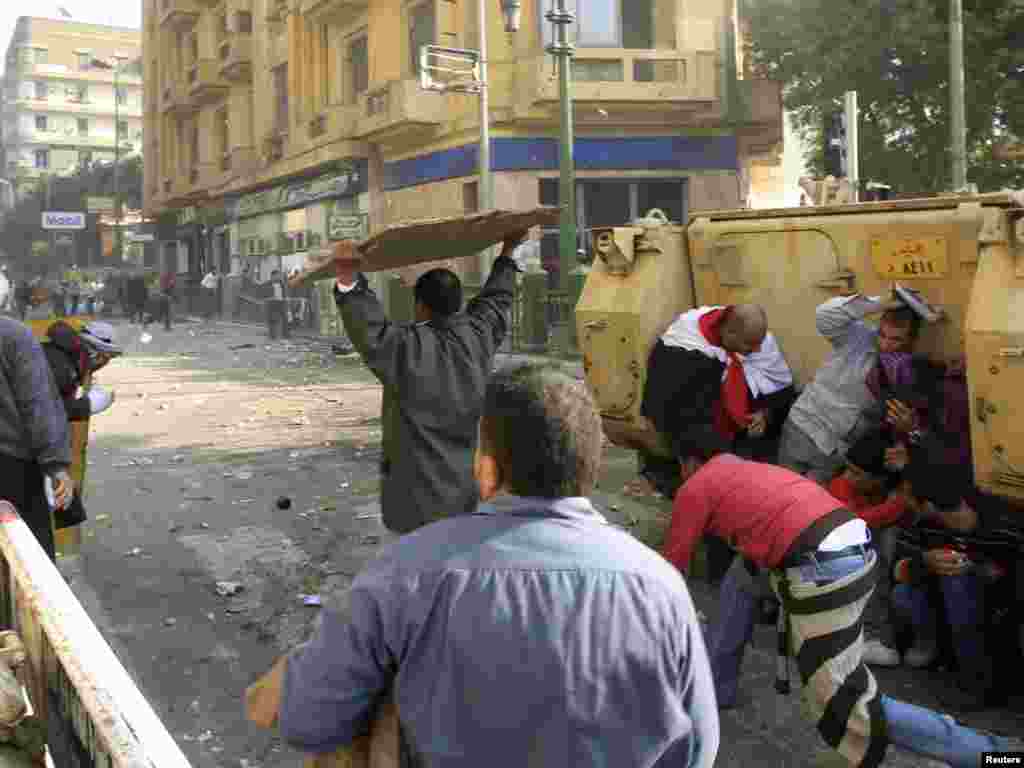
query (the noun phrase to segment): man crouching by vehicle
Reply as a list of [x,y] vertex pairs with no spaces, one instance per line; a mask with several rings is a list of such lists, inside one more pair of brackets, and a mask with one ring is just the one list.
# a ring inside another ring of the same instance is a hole
[[603,438],[599,413],[586,386],[552,366],[529,365],[495,374],[486,390],[473,469],[482,499],[475,513],[436,522],[393,542],[356,580],[348,594],[347,612],[327,610],[311,641],[278,662],[268,676],[247,692],[248,717],[266,728],[278,720],[285,741],[310,752],[329,752],[366,734],[381,698],[392,689],[400,723],[403,765],[478,768],[637,766],[713,766],[719,743],[719,724],[706,652],[691,596],[678,572],[634,537],[608,524],[587,499],[599,474]]
[[784,468],[747,461],[722,451],[722,438],[710,427],[694,427],[675,441],[684,484],[675,498],[672,520],[664,555],[681,569],[687,569],[697,541],[707,532],[729,541],[756,566],[772,570],[772,585],[783,606],[786,637],[780,647],[792,650],[796,657],[808,710],[825,742],[855,766],[874,768],[882,763],[889,743],[960,768],[976,768],[982,752],[1011,749],[1012,741],[965,728],[945,715],[884,696],[863,660],[862,614],[878,579],[879,562],[866,525],[817,483]]

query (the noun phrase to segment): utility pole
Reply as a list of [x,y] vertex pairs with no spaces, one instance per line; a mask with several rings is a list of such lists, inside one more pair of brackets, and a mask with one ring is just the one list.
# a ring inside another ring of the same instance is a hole
[[859,202],[859,182],[859,115],[857,95],[857,91],[846,91],[845,96],[845,104],[846,176],[851,188],[852,202]]
[[119,82],[120,60],[115,55],[114,62],[114,90],[115,112],[115,144],[113,178],[113,182],[115,217],[115,261],[119,266],[123,258],[122,254],[121,211],[121,204],[119,182],[120,141],[119,128]]
[[555,8],[547,13],[545,17],[555,28],[555,41],[547,47],[547,52],[557,59],[559,81],[560,127],[560,181],[559,186],[561,214],[559,246],[560,262],[559,279],[561,289],[567,297],[571,290],[571,275],[576,259],[577,246],[574,162],[573,153],[573,105],[571,93],[571,65],[575,47],[569,43],[568,28],[575,20],[575,16],[567,9],[565,0],[557,0]]
[[967,184],[967,169],[964,54],[962,0],[950,0],[950,28],[949,33],[950,55],[950,84],[952,187],[954,191],[965,188]]
[[[480,130],[479,157],[479,210],[488,210],[494,207],[494,189],[491,162],[491,146],[490,141],[487,42],[487,17],[486,0],[478,0],[477,14],[478,18],[478,43],[480,88],[479,92]],[[482,289],[490,264],[490,249],[486,249],[480,253],[479,274],[479,283]]]

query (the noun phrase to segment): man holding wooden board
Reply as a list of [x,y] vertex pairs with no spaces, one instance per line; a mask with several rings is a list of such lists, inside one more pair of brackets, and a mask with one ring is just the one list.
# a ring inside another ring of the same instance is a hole
[[384,526],[394,534],[403,534],[446,516],[471,512],[478,499],[472,473],[472,457],[481,403],[496,351],[506,335],[518,268],[511,255],[527,233],[523,231],[507,239],[481,292],[462,310],[462,286],[457,276],[448,269],[430,269],[417,280],[414,291],[416,323],[409,325],[391,323],[362,272],[355,243],[345,240],[335,246],[335,299],[351,343],[383,385],[383,460],[381,466],[381,504]]

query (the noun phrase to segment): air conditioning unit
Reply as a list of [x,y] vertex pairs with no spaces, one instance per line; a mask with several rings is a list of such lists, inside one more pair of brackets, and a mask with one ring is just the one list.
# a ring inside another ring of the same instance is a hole
[[294,248],[295,252],[300,252],[306,250],[307,244],[307,232],[295,232],[293,238]]
[[290,254],[294,252],[294,245],[290,236],[286,234],[280,234],[278,237],[278,244],[277,253],[285,255]]

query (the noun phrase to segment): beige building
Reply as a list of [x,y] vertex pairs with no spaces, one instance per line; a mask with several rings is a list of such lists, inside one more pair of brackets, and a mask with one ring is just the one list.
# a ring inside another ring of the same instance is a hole
[[[143,90],[140,30],[21,16],[8,46],[2,90],[2,136],[3,162],[0,175],[12,182],[20,195],[29,189],[44,175],[71,172],[86,162],[114,160],[116,137],[120,142],[122,156],[143,151]],[[116,60],[120,68],[116,73],[112,66]]]
[[[364,220],[369,231],[402,219],[460,213],[477,207],[478,103],[476,95],[424,92],[418,82],[420,45],[476,48],[479,26],[476,0],[144,0],[146,213],[161,216],[161,235],[172,263],[195,276],[212,264],[235,273],[245,270],[264,279],[272,269],[300,266],[306,252]],[[695,209],[744,206],[753,186],[777,184],[782,140],[781,98],[778,83],[741,78],[735,89],[745,108],[727,120],[723,90],[723,43],[731,29],[742,28],[734,0],[574,0],[578,18],[573,28],[577,213],[581,233],[596,225],[620,225],[656,206],[678,221]],[[558,202],[558,91],[553,61],[544,48],[553,35],[544,17],[552,0],[524,0],[521,31],[505,33],[499,0],[488,0],[487,25],[495,203],[499,208]],[[557,237],[551,232],[541,244],[546,267],[557,268]],[[743,63],[737,49],[727,50],[742,75]]]

